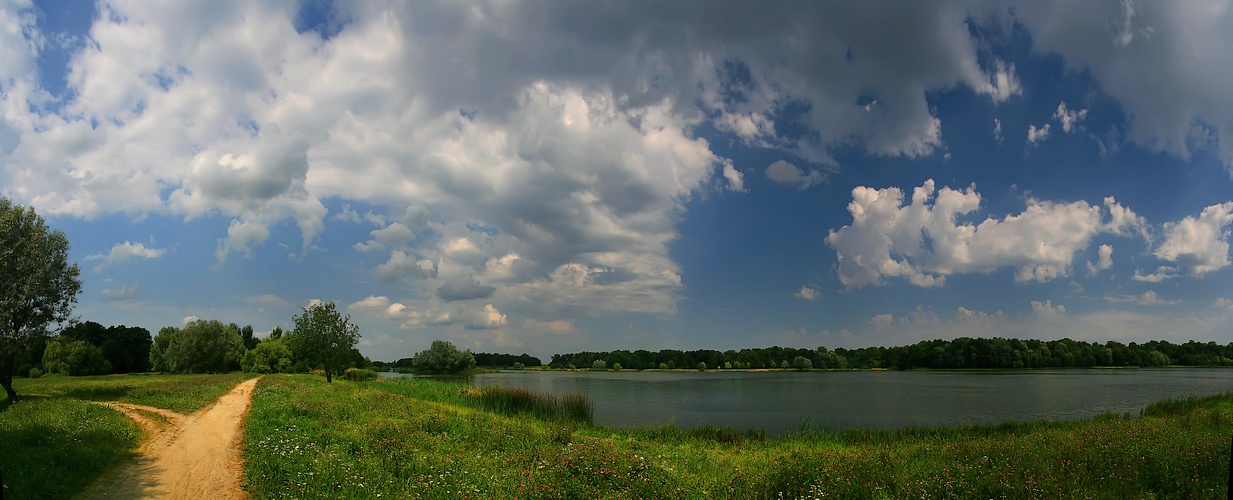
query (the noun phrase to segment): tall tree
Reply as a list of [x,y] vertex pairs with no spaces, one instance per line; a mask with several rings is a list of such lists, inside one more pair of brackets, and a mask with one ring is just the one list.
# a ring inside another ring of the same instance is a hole
[[76,264],[70,264],[68,257],[69,242],[62,231],[49,229],[41,216],[37,215],[33,209],[13,204],[8,198],[0,198],[0,382],[11,401],[17,399],[12,384],[12,377],[19,359],[28,357],[31,343],[48,336],[53,325],[59,325],[69,320],[77,295],[81,292],[80,269]]
[[319,367],[324,370],[328,383],[332,383],[332,376],[349,366],[352,360],[351,352],[360,337],[357,326],[351,323],[349,314],[345,317],[338,312],[334,302],[313,304],[303,309],[303,313],[294,317],[294,328],[289,337],[289,341],[296,358],[304,360],[312,367]]

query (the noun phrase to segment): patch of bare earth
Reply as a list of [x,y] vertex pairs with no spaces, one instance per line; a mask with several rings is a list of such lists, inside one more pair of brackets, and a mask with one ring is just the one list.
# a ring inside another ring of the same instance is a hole
[[245,499],[249,496],[241,489],[242,467],[240,448],[243,422],[251,403],[251,399],[257,378],[241,383],[209,406],[191,415],[184,415],[163,409],[122,403],[102,403],[125,414],[142,426],[148,436],[139,449],[137,459],[128,466],[104,476],[83,494],[83,498],[105,498],[120,499],[143,498],[184,499]]

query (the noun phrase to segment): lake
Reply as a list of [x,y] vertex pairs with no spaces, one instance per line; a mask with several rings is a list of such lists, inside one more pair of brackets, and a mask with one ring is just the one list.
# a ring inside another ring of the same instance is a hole
[[896,428],[1050,419],[1084,419],[1106,412],[1136,414],[1146,405],[1165,398],[1233,392],[1233,369],[1180,369],[1097,369],[972,371],[737,372],[673,372],[505,371],[468,377],[467,382],[476,386],[496,385],[527,388],[555,394],[582,393],[595,402],[595,424],[621,428],[675,425],[682,427],[711,426],[766,429],[771,435],[796,430],[805,422],[831,428]]

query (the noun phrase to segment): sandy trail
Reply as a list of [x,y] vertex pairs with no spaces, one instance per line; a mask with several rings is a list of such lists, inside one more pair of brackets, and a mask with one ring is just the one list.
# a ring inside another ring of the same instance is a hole
[[243,420],[249,408],[257,378],[241,383],[205,409],[188,416],[166,410],[122,403],[103,403],[126,414],[145,429],[150,437],[138,450],[139,456],[134,463],[102,478],[83,494],[83,498],[247,499],[241,488],[240,442]]

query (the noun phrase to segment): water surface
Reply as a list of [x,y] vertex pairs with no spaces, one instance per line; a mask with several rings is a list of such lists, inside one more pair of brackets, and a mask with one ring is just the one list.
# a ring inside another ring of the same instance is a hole
[[616,427],[651,427],[672,424],[683,427],[711,426],[764,429],[774,434],[800,429],[801,422],[833,428],[896,428],[1051,419],[1084,419],[1106,412],[1137,414],[1147,404],[1170,397],[1214,394],[1233,391],[1233,369],[1087,369],[1000,371],[869,371],[847,372],[617,372],[505,371],[468,377],[468,382],[477,386],[497,385],[528,388],[556,394],[583,393],[595,403],[595,424]]

